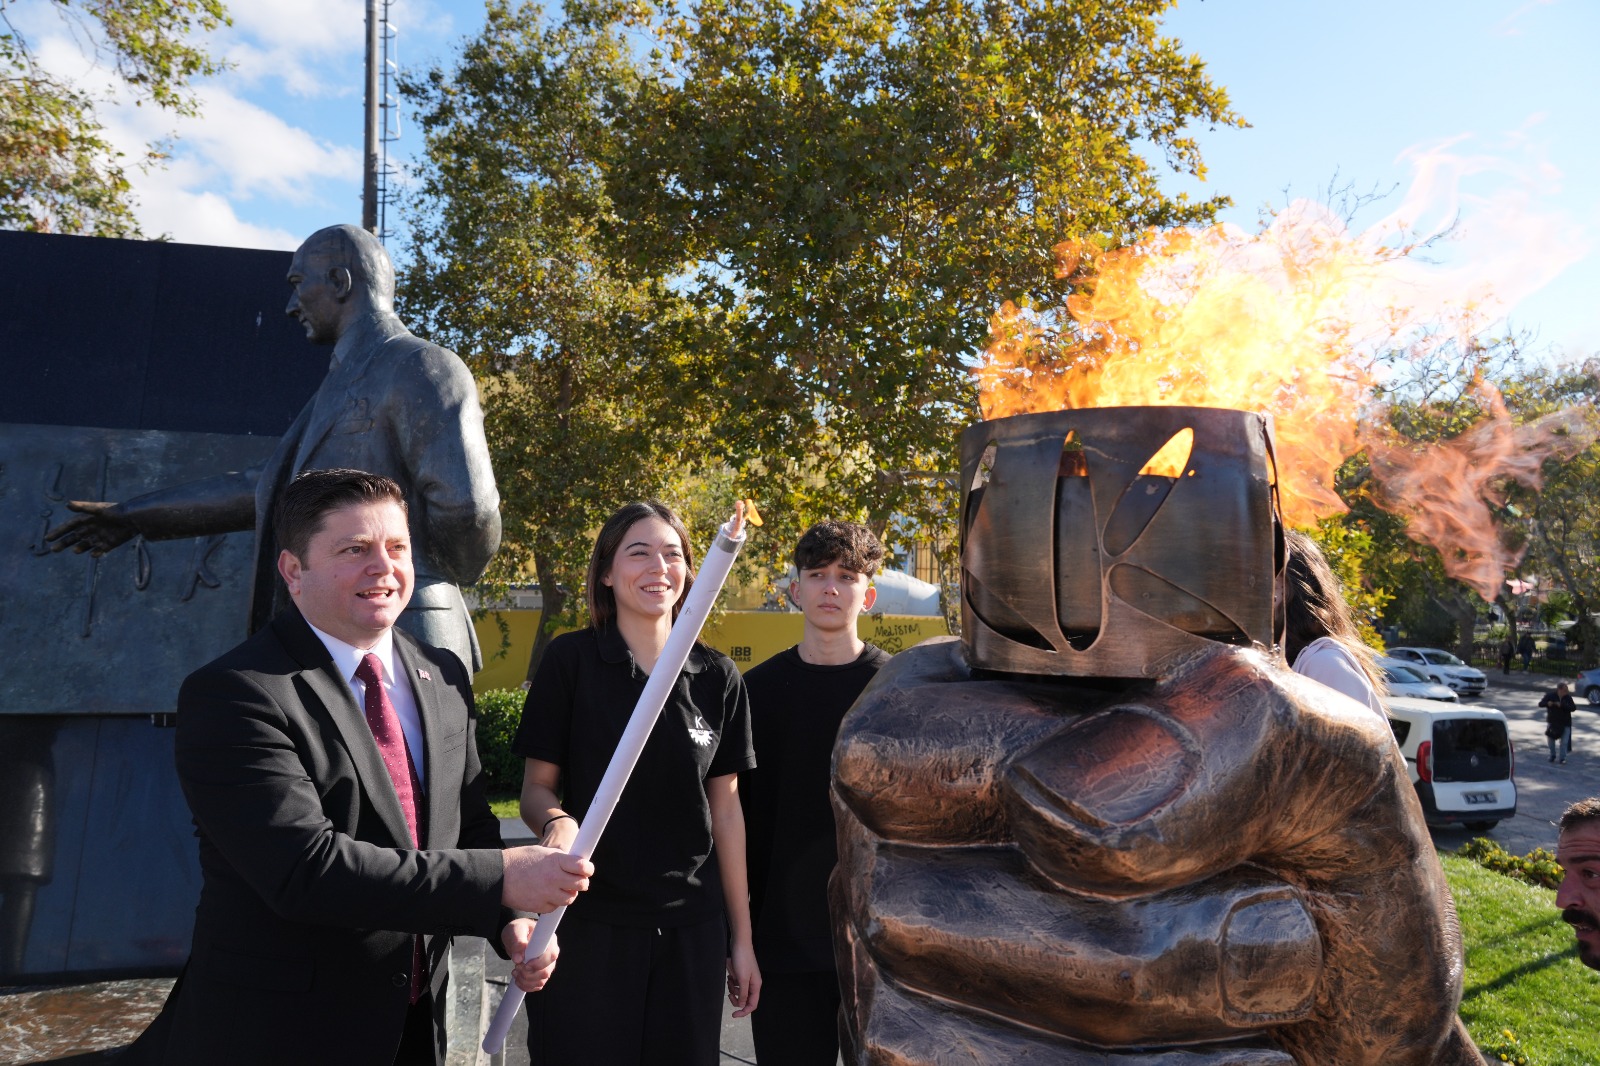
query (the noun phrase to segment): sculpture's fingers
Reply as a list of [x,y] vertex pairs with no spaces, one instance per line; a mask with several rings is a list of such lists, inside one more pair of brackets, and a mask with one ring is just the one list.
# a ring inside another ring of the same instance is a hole
[[1018,1023],[1102,1046],[1130,1046],[1231,1039],[1309,1017],[1322,967],[1322,940],[1298,890],[1260,871],[1238,870],[1198,885],[1135,900],[1102,900],[1064,892],[1030,872],[1013,848],[928,849],[879,844],[868,869],[858,938],[874,963],[901,985]]
[[1249,649],[1219,648],[1174,674],[1144,700],[1125,702],[1070,724],[1012,759],[1003,776],[1002,792],[1012,833],[1037,867],[1067,887],[1114,895],[1135,895],[1199,880],[1247,861],[1282,858],[1299,850],[1320,873],[1378,869],[1390,858],[1389,848],[1355,840],[1367,829],[1399,820],[1391,805],[1352,819],[1382,792],[1394,793],[1404,782],[1384,721],[1329,690],[1322,705],[1308,683]]
[[1283,1066],[1294,1066],[1294,1058],[1257,1037],[1223,1045],[1114,1050],[1093,1047],[1029,1028],[1013,1026],[981,1013],[968,1013],[945,1001],[907,990],[879,972],[867,958],[858,963],[855,999],[847,999],[843,1016],[844,1060],[857,1066],[986,1066],[997,1062],[1015,1066]]
[[835,794],[853,816],[886,839],[931,844],[960,844],[1007,839],[998,775],[1010,753],[1027,748],[1061,727],[1063,702],[1075,710],[1108,702],[1104,694],[1066,689],[1073,698],[1064,700],[1062,687],[1011,681],[973,681],[961,657],[959,644],[952,640],[926,643],[897,655],[861,696],[841,726],[834,758]]
[[1447,888],[1402,762],[1384,721],[1360,705],[1244,650],[1223,650],[1178,672],[1141,703],[1114,707],[1063,729],[1013,760],[1003,780],[1006,809],[1015,838],[1034,869],[1068,889],[1127,899],[1205,879],[1242,863],[1254,863],[1306,889],[1305,899],[1325,946],[1312,1017],[1273,1031],[1300,1061],[1393,1066],[1437,1062],[1460,996],[1461,950]]
[[77,515],[48,530],[44,537],[45,541],[52,546],[52,550],[59,551],[71,546],[81,539],[85,534],[85,527],[91,527],[93,516]]

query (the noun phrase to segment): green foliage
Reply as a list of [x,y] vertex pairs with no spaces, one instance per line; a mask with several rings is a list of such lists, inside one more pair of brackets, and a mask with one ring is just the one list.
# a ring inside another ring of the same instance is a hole
[[[1568,635],[1584,668],[1600,665],[1600,632],[1590,616],[1600,605],[1600,506],[1600,443],[1594,443],[1568,461],[1545,464],[1545,481],[1538,491],[1515,485],[1508,492],[1506,512],[1522,532],[1529,549],[1522,565],[1524,572],[1545,574],[1560,586],[1565,614],[1580,620]],[[1560,367],[1536,366],[1503,383],[1507,405],[1530,419],[1573,404],[1593,413],[1600,398],[1600,359]]]
[[1525,856],[1516,856],[1506,851],[1490,838],[1478,837],[1469,841],[1460,848],[1459,854],[1490,870],[1552,890],[1559,887],[1563,874],[1554,854],[1543,848],[1536,848]]
[[1489,871],[1464,856],[1445,854],[1440,855],[1462,928],[1465,967],[1460,1013],[1476,1043],[1485,1049],[1503,1044],[1505,1030],[1512,1030],[1527,1061],[1538,1066],[1593,1066],[1595,1033],[1600,1032],[1600,995],[1595,994],[1597,975],[1577,961],[1573,934],[1555,906],[1553,892]]
[[758,501],[768,524],[744,551],[746,566],[778,571],[802,529],[821,517],[856,519],[933,543],[949,563],[954,557],[956,435],[977,414],[971,364],[1003,299],[1059,305],[1071,282],[1056,275],[1050,248],[1072,238],[1115,244],[1150,227],[1209,221],[1226,201],[1167,198],[1143,150],[1182,171],[1202,173],[1193,126],[1240,123],[1196,59],[1158,31],[1169,0],[1076,3],[865,0],[671,2],[571,0],[558,15],[498,1],[452,71],[434,70],[404,90],[421,111],[428,152],[413,208],[418,230],[403,295],[408,316],[463,354],[480,378],[505,506],[509,567],[535,566],[542,586],[576,593],[589,534],[613,505],[643,492],[667,492],[709,473]]
[[512,753],[511,746],[521,715],[526,694],[516,690],[495,689],[474,693],[478,716],[476,736],[479,755],[485,776],[487,789],[492,793],[520,793],[523,779],[524,759]]
[[[0,193],[0,228],[124,237],[139,237],[123,155],[106,140],[96,97],[43,70],[7,16],[7,2],[0,3]],[[222,65],[190,40],[195,34],[213,30],[229,21],[222,0],[53,0],[53,8],[75,24],[76,36],[92,41],[101,57],[109,56],[116,74],[141,103],[147,101],[178,114],[194,114],[199,106],[189,87],[194,79],[217,73]],[[150,165],[162,156],[157,146],[151,145],[137,165]]]
[[1372,534],[1358,523],[1346,521],[1343,516],[1324,520],[1313,530],[1307,531],[1323,552],[1340,583],[1344,597],[1365,643],[1382,652],[1384,644],[1374,626],[1393,596],[1387,589],[1372,584],[1366,577],[1366,568],[1374,550]]

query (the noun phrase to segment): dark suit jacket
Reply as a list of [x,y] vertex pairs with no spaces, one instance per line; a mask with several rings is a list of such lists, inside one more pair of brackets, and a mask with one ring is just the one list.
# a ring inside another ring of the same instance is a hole
[[185,679],[177,708],[176,767],[197,828],[203,883],[189,959],[163,1010],[135,1048],[134,1061],[175,1064],[242,1063],[301,1066],[317,1063],[391,1065],[407,1013],[413,933],[427,934],[437,1018],[442,1018],[445,952],[452,934],[497,937],[509,914],[499,906],[503,865],[497,820],[488,807],[476,746],[469,680],[458,658],[395,632],[397,667],[412,683],[425,738],[426,813],[424,850],[412,849],[404,816],[361,709],[322,643],[297,612],[291,609],[235,649]]

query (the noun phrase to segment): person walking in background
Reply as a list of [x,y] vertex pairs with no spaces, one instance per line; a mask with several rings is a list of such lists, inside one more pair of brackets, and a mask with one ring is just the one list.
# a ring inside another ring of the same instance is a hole
[[1558,683],[1555,689],[1546,693],[1538,704],[1546,709],[1546,735],[1549,743],[1550,761],[1564,763],[1571,750],[1572,717],[1575,711],[1575,703],[1565,683]]
[[804,614],[802,641],[750,670],[744,678],[750,695],[757,769],[740,780],[749,843],[748,859],[756,952],[764,982],[763,1008],[751,1018],[757,1061],[763,1066],[833,1066],[839,1053],[837,1017],[841,999],[834,959],[827,884],[836,862],[836,840],[830,793],[833,747],[842,719],[890,656],[857,636],[857,620],[876,600],[872,583],[885,551],[869,529],[853,523],[826,521],[813,526],[800,539],[793,554],[796,576],[788,595]]
[[1302,531],[1290,530],[1285,534],[1288,547],[1286,613],[1285,656],[1292,669],[1365,705],[1382,718],[1387,714],[1381,701],[1382,682],[1375,663],[1375,652],[1361,640],[1337,579],[1316,543]]
[[[561,926],[561,976],[527,999],[529,1052],[533,1063],[625,1066],[715,1066],[719,1058],[723,974],[738,1018],[756,1010],[762,987],[751,935],[739,774],[755,767],[745,686],[730,658],[696,642],[674,685],[593,855],[596,872],[582,905],[568,911]],[[552,639],[531,681],[512,751],[526,759],[520,816],[548,847],[569,851],[694,579],[692,552],[683,522],[666,504],[645,500],[628,504],[609,517],[595,541],[586,581],[590,626]]]
[[1518,641],[1517,650],[1522,662],[1525,673],[1531,671],[1531,660],[1535,651],[1535,642],[1530,633],[1524,632]]
[[1509,676],[1515,652],[1515,647],[1508,633],[1501,642],[1499,650],[1499,662],[1503,676]]

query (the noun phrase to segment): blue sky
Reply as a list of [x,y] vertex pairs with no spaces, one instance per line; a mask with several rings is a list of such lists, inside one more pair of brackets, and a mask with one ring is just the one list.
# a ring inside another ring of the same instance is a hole
[[[1600,34],[1600,2],[1579,0],[1181,0],[1165,28],[1203,58],[1251,129],[1197,132],[1209,167],[1204,185],[1176,175],[1167,182],[1173,191],[1226,192],[1236,203],[1225,219],[1252,230],[1262,209],[1298,197],[1319,198],[1335,176],[1359,189],[1394,190],[1351,220],[1356,230],[1399,219],[1426,233],[1456,222],[1453,234],[1432,248],[1434,280],[1442,287],[1493,286],[1514,326],[1530,329],[1571,357],[1600,351],[1600,225],[1600,65],[1590,53]],[[168,167],[135,176],[143,227],[188,242],[289,248],[320,225],[360,219],[363,0],[232,0],[233,24],[212,43],[235,67],[201,86],[204,115],[177,123],[148,107],[110,111],[111,134],[130,150],[151,137],[177,132]],[[482,4],[471,0],[395,0],[400,63],[415,70],[448,59],[460,40],[481,25]],[[34,2],[10,9],[47,65],[87,83],[102,78],[46,4]],[[421,146],[406,118],[397,150],[401,159]]]

